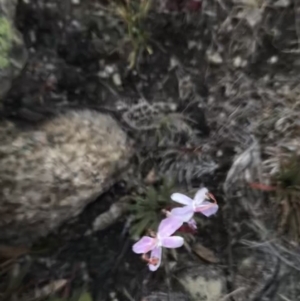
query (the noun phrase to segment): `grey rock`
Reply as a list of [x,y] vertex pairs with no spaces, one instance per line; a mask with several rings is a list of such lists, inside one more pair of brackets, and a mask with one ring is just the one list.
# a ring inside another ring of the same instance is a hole
[[12,81],[20,72],[24,66],[27,59],[27,52],[21,35],[15,27],[14,25],[15,9],[16,11],[17,0],[0,0],[0,45],[1,43],[0,52],[0,79],[1,83],[0,94],[0,98],[2,98],[10,88]]
[[58,116],[34,128],[22,129],[5,120],[0,126],[0,240],[10,241],[16,244],[28,244],[56,229],[59,225],[80,213],[87,204],[94,200],[107,189],[122,175],[122,171],[127,167],[133,151],[131,144],[126,135],[111,117],[93,111],[86,110],[82,111],[72,111]]
[[191,296],[192,300],[203,301],[218,301],[222,299],[226,294],[226,278],[221,269],[218,268],[212,265],[202,265],[194,268],[190,268],[185,272],[179,275],[178,279],[185,289]]
[[123,197],[125,198],[121,199],[113,204],[107,211],[101,214],[94,220],[93,225],[93,231],[99,231],[104,229],[108,227],[114,223],[126,212],[128,205],[129,201],[128,197]]

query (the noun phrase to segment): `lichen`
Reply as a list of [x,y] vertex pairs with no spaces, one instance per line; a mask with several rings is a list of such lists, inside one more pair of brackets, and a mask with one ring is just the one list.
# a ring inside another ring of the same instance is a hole
[[8,54],[10,50],[13,38],[13,31],[10,23],[4,16],[0,17],[0,69],[6,68],[9,65]]

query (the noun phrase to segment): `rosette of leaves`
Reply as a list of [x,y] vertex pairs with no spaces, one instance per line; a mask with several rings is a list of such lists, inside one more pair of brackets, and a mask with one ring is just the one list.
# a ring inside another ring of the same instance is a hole
[[138,237],[147,232],[147,230],[156,230],[161,220],[164,216],[162,210],[172,206],[173,205],[170,196],[174,191],[174,186],[173,181],[162,180],[164,181],[160,185],[156,186],[150,186],[145,188],[145,192],[142,194],[134,197],[133,204],[131,204],[129,209],[132,216],[132,220],[129,232],[133,238]]

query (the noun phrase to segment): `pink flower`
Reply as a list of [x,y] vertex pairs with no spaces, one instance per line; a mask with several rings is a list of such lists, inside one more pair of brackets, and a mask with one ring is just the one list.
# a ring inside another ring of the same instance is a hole
[[[187,206],[179,208],[175,208],[171,210],[171,216],[175,216],[179,218],[183,221],[188,223],[193,224],[192,218],[195,212],[199,212],[208,217],[216,213],[218,209],[218,206],[213,196],[208,192],[207,188],[202,188],[196,193],[194,199],[192,199],[180,193],[175,193],[171,195],[171,199],[176,202],[180,203]],[[214,203],[207,201],[207,199],[213,199]]]
[[[147,261],[151,271],[156,271],[161,263],[162,247],[169,248],[177,248],[182,246],[184,242],[183,238],[178,236],[170,236],[180,228],[183,222],[176,218],[169,217],[162,220],[158,228],[157,234],[153,234],[154,237],[144,236],[136,243],[132,247],[133,252],[140,254],[144,254],[143,259]],[[146,258],[146,253],[151,252],[150,258]]]
[[[167,210],[163,210],[163,212],[167,217],[171,217],[179,219],[182,223],[186,222],[191,230],[193,230],[193,232],[197,230],[197,226],[196,221],[192,218],[189,220],[187,220],[187,215],[183,214],[182,214],[181,210],[176,210],[179,209],[183,209],[181,208],[175,208],[170,211]],[[178,231],[182,230],[183,227],[182,227],[178,229],[180,230]],[[192,214],[193,216],[193,211]]]

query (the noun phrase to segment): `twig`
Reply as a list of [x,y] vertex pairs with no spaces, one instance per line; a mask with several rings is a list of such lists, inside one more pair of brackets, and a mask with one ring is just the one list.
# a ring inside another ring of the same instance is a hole
[[228,294],[218,301],[225,301],[232,297],[233,296],[245,290],[247,288],[243,287],[241,287]]

